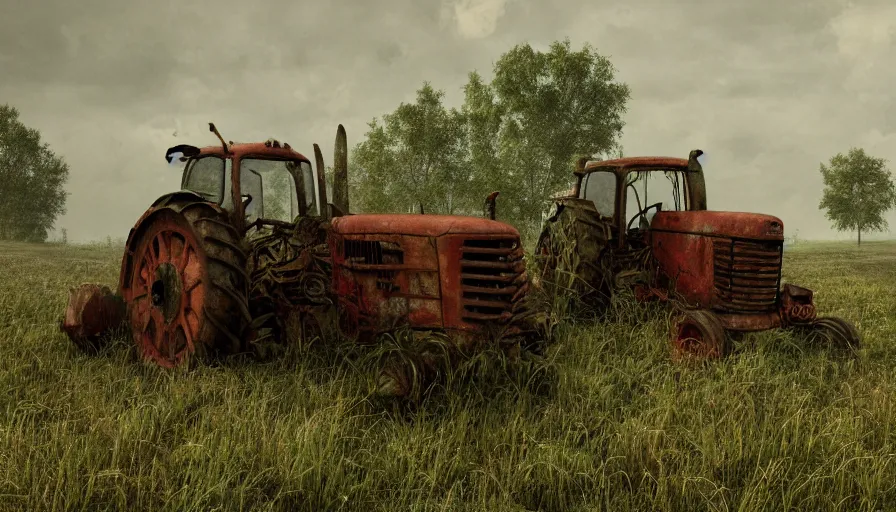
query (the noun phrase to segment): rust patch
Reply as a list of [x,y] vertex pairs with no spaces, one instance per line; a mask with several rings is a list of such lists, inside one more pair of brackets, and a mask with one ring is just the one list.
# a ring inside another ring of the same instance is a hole
[[810,324],[816,319],[817,313],[813,300],[813,293],[811,290],[788,283],[782,287],[781,294],[780,315],[782,320],[782,324],[789,325]]
[[782,326],[781,318],[777,312],[759,313],[751,313],[723,313],[717,314],[717,316],[726,330],[745,332],[751,332],[768,330],[778,328]]
[[99,342],[104,335],[121,326],[124,321],[126,312],[125,305],[121,297],[113,293],[108,287],[96,284],[83,284],[78,287],[71,289],[69,299],[60,328],[80,349],[90,352],[94,352],[100,348]]

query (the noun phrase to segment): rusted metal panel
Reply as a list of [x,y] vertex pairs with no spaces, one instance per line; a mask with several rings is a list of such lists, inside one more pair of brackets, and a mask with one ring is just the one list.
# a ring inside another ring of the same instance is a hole
[[440,328],[443,324],[442,319],[441,300],[435,299],[407,298],[407,320],[410,325],[416,328]]
[[120,296],[115,295],[108,287],[96,284],[83,284],[79,287],[70,289],[70,296],[60,328],[78,346],[87,351],[93,351],[99,348],[98,343],[102,336],[117,328],[123,323],[126,313],[125,304]]
[[224,158],[231,157],[235,160],[252,156],[265,157],[273,159],[294,160],[299,160],[311,163],[307,157],[291,148],[287,145],[278,147],[274,147],[261,142],[256,142],[252,143],[236,143],[228,145],[228,152],[225,152],[222,146],[218,145],[200,148],[200,156],[212,155]]
[[398,234],[414,236],[435,237],[450,234],[470,234],[496,236],[519,236],[519,232],[511,226],[502,222],[482,218],[429,214],[425,215],[413,214],[365,214],[342,217],[333,220],[333,228],[335,232],[342,234]]
[[437,328],[442,326],[441,305],[441,292],[439,288],[439,269],[435,241],[426,237],[398,235],[340,234],[334,232],[331,236],[331,252],[334,263],[334,289],[340,301],[340,312],[349,315],[344,321],[363,325],[372,333],[383,332],[401,324],[408,324],[416,328]]
[[780,297],[780,315],[782,320],[782,324],[787,325],[809,324],[815,320],[817,316],[817,312],[813,300],[813,292],[809,289],[787,283],[781,288]]
[[658,266],[660,279],[664,285],[671,284],[675,290],[690,306],[698,308],[709,308],[713,300],[713,267],[712,244],[710,239],[702,235],[658,232],[651,232],[651,250]]
[[712,236],[759,240],[778,240],[783,241],[783,223],[780,218],[770,215],[740,212],[704,211],[663,211],[656,214],[652,221],[650,230],[654,232],[661,231],[692,234],[702,234]]
[[778,328],[782,326],[781,318],[777,312],[769,312],[765,313],[718,313],[717,316],[719,318],[726,330],[746,332],[759,331],[774,329]]
[[590,161],[584,167],[584,173],[593,171],[597,169],[605,169],[609,168],[618,169],[646,169],[651,168],[686,169],[688,165],[688,159],[669,157],[627,157],[625,158],[615,159],[600,161]]

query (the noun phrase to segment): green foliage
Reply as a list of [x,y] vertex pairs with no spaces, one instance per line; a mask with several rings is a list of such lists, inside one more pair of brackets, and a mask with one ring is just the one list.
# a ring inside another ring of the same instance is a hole
[[550,198],[557,191],[568,186],[575,159],[580,156],[595,156],[608,153],[618,147],[617,139],[624,124],[622,117],[630,93],[627,85],[613,82],[615,70],[609,60],[587,45],[578,51],[573,51],[568,40],[552,43],[548,52],[537,52],[527,44],[515,46],[495,63],[493,81],[487,86],[473,73],[467,88],[466,112],[473,117],[480,149],[497,150],[500,166],[481,157],[474,162],[490,165],[476,170],[493,188],[502,192],[501,212],[507,218],[521,225],[539,223]]
[[41,143],[39,131],[25,127],[18,119],[19,111],[8,105],[0,105],[0,240],[45,241],[57,217],[64,213],[67,194],[63,189],[68,176],[68,165],[52,152],[47,144]]
[[497,209],[498,217],[528,231],[540,227],[541,215],[555,191],[568,188],[575,159],[582,155],[597,156],[617,150],[629,88],[625,84],[614,82],[614,70],[609,60],[587,45],[575,52],[567,40],[553,43],[547,52],[536,51],[526,43],[512,48],[495,63],[492,83],[487,82],[475,71],[470,74],[461,111],[442,106],[443,93],[426,84],[418,91],[415,104],[402,104],[394,112],[372,122],[365,140],[354,149],[351,174],[357,179],[352,190],[361,211],[416,211],[420,202],[428,213],[454,213],[482,215],[485,197],[492,191],[501,191]]
[[352,157],[356,184],[353,200],[357,202],[359,210],[369,212],[400,212],[417,211],[420,204],[430,213],[456,213],[466,206],[461,198],[456,197],[457,191],[467,189],[468,176],[463,162],[465,141],[462,115],[455,109],[448,110],[442,104],[443,92],[433,89],[427,82],[417,92],[417,101],[411,104],[402,103],[393,113],[384,115],[381,122],[375,119],[370,122],[365,141],[356,146]]
[[887,230],[888,225],[883,216],[885,212],[896,205],[896,186],[886,165],[886,160],[868,155],[860,148],[851,148],[846,156],[840,153],[831,158],[828,165],[821,163],[820,168],[825,187],[819,208],[826,211],[826,216],[838,231],[857,230],[858,242],[860,246],[862,232]]

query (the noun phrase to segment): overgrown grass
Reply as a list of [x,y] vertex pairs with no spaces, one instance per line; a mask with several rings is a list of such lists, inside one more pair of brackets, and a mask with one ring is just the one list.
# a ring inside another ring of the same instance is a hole
[[77,353],[57,327],[70,286],[89,281],[117,283],[120,248],[0,244],[0,510],[844,510],[893,510],[896,506],[896,305],[896,243],[866,242],[860,249],[851,244],[798,245],[785,252],[785,278],[816,290],[820,311],[853,320],[863,334],[866,347],[858,359],[846,359],[820,349],[807,349],[786,333],[772,332],[748,336],[729,359],[708,366],[684,367],[670,363],[666,341],[669,324],[664,310],[620,307],[606,324],[564,324],[546,359],[506,367],[479,360],[483,374],[475,379],[460,379],[414,408],[370,398],[370,378],[334,350],[296,350],[287,357],[267,363],[235,360],[186,372],[167,372],[133,361],[123,341],[96,358]]

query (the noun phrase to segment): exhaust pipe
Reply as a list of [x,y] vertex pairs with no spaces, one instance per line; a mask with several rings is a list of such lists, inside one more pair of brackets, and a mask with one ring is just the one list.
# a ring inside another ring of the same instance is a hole
[[347,142],[345,129],[342,124],[338,125],[334,151],[334,167],[333,202],[339,211],[339,215],[346,215],[349,211],[349,203],[347,165]]
[[319,209],[321,217],[330,218],[330,213],[328,210],[327,189],[324,160],[319,145],[315,143],[313,145],[315,160],[317,171],[318,191],[319,195],[318,199]]
[[696,211],[705,211],[707,208],[707,198],[704,174],[702,168],[699,157],[705,153],[699,149],[695,149],[690,152],[688,160],[689,189],[690,193],[690,209]]
[[496,199],[500,192],[496,191],[490,194],[486,199],[486,215],[489,219],[494,220],[496,219]]

